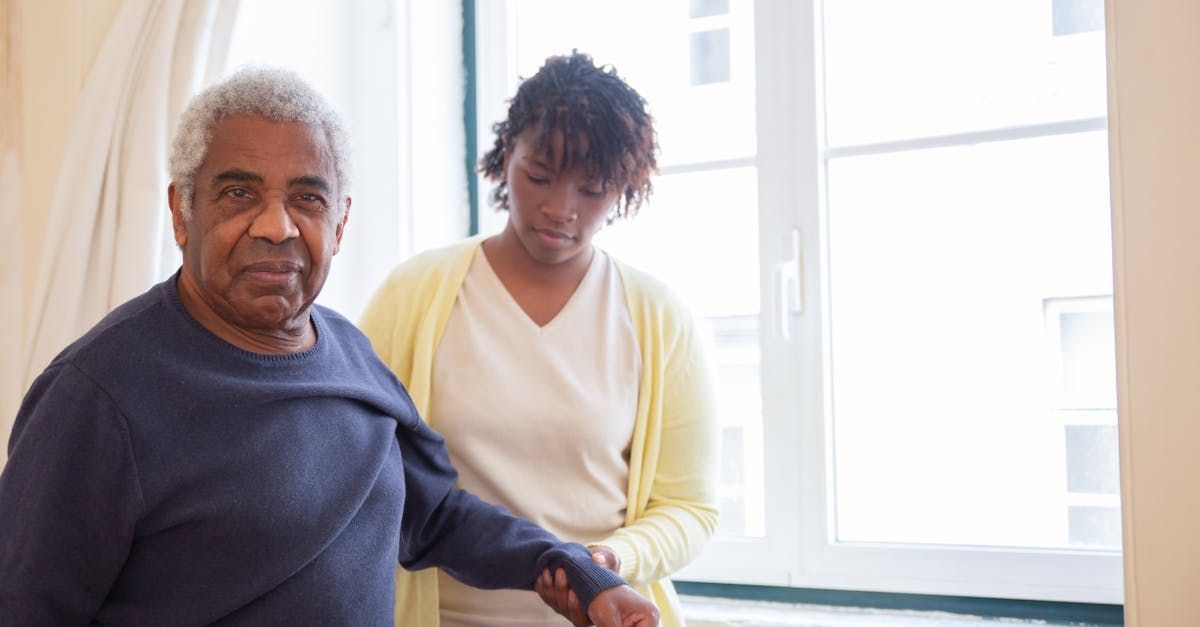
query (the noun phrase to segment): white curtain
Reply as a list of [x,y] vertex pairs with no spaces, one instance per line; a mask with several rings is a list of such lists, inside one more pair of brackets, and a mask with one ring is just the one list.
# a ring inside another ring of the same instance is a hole
[[[52,199],[43,253],[25,327],[23,388],[27,387],[57,353],[98,321],[107,312],[170,274],[178,264],[166,201],[168,145],[179,113],[191,95],[221,74],[238,0],[123,0],[79,98]],[[0,425],[6,435],[9,425]]]
[[[19,155],[21,85],[16,10],[13,3],[1,2],[0,7],[0,252],[0,294],[5,295],[6,301],[0,307],[0,445],[5,442],[9,422],[16,411],[20,396],[24,365],[19,348],[22,342],[22,268],[20,162]],[[5,458],[5,449],[0,449],[0,464]]]

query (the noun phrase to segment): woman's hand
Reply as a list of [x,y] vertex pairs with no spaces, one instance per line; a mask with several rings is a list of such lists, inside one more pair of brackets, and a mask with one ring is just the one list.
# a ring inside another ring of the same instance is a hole
[[620,560],[613,549],[604,545],[594,544],[587,546],[591,552],[592,560],[598,564],[618,574],[620,573]]

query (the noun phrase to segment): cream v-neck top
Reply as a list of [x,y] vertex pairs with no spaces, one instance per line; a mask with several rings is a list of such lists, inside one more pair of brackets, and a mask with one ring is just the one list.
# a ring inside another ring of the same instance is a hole
[[[542,328],[532,321],[506,289],[479,248],[459,292],[434,360],[429,418],[432,426],[445,435],[452,462],[460,473],[459,486],[544,527],[565,540],[587,543],[606,538],[625,523],[629,465],[629,448],[637,406],[641,359],[618,268],[608,256],[597,249],[581,283],[560,312]],[[442,627],[473,625],[565,625],[567,621],[549,609],[533,591],[483,591],[465,586],[441,572],[439,583]]]

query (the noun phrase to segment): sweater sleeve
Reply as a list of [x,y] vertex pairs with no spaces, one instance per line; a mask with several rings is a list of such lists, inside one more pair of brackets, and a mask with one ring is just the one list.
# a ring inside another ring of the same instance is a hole
[[611,547],[619,558],[621,575],[637,586],[668,577],[694,559],[715,531],[718,522],[717,475],[719,452],[717,413],[714,396],[715,384],[705,350],[690,316],[677,308],[671,321],[675,328],[664,330],[675,339],[666,345],[661,378],[661,431],[657,439],[658,453],[647,505],[643,515],[597,543]]
[[625,583],[620,577],[593,562],[587,549],[579,544],[562,542],[542,528],[454,487],[457,475],[450,462],[443,438],[419,419],[400,427],[399,438],[405,471],[406,494],[401,530],[400,563],[405,569],[413,570],[435,566],[468,585],[486,589],[507,588],[532,589],[537,576],[545,568],[563,568],[585,611],[599,592]]
[[17,416],[9,444],[9,459],[0,478],[0,625],[87,625],[106,597],[128,556],[136,522],[142,509],[142,498],[124,418],[107,394],[77,368],[67,363],[45,371],[30,389]]

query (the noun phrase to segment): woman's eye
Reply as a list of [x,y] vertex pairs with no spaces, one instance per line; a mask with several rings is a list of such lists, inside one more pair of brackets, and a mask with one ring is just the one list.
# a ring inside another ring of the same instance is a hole
[[536,185],[545,185],[549,184],[549,179],[544,177],[536,176],[537,175],[527,173],[526,175],[529,181]]
[[582,193],[586,196],[595,198],[603,196],[604,192],[603,189],[581,189],[581,193]]

